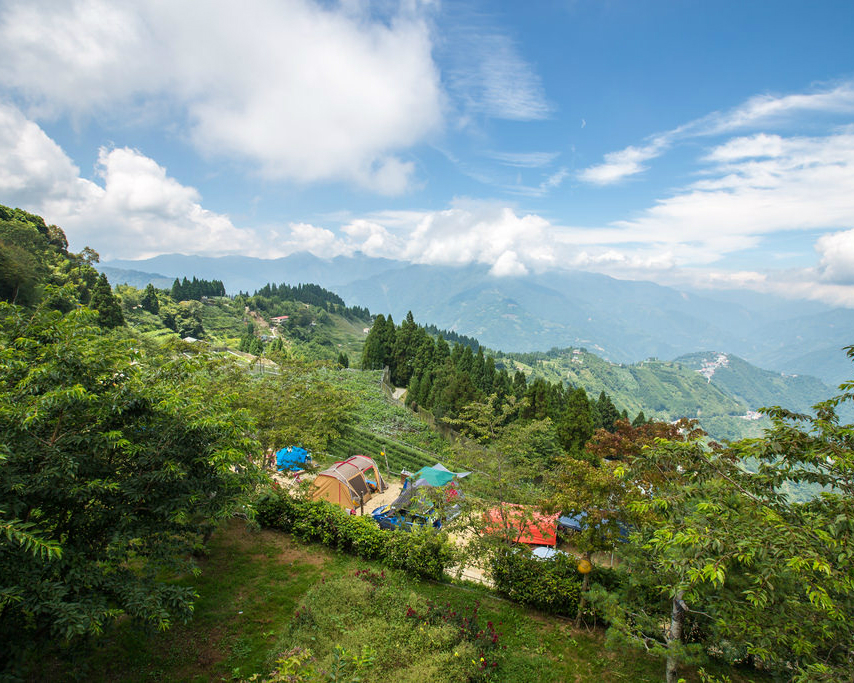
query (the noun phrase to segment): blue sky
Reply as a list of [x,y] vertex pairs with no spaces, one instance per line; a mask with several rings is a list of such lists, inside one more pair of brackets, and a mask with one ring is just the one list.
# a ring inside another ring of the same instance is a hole
[[854,4],[849,2],[746,2],[606,0],[487,2],[251,0],[241,3],[4,0],[0,16],[0,202],[40,213],[65,229],[74,250],[89,244],[105,258],[141,258],[169,252],[277,257],[305,249],[323,257],[361,252],[420,263],[485,263],[497,278],[569,267],[687,287],[746,288],[854,306]]

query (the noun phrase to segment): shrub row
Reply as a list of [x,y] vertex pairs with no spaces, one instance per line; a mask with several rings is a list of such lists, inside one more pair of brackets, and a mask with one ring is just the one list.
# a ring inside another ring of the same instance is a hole
[[491,575],[497,592],[511,600],[530,606],[545,612],[568,616],[576,616],[581,588],[581,580],[576,565],[577,561],[572,557],[561,555],[546,561],[537,559],[521,547],[497,551],[491,558]]
[[424,578],[440,579],[447,568],[455,563],[454,550],[444,533],[436,533],[430,529],[406,531],[382,531],[370,517],[350,516],[339,507],[324,501],[312,501],[293,497],[282,491],[275,491],[263,496],[257,503],[256,518],[260,525],[290,533],[302,541],[319,543],[367,559],[380,561],[387,565]]

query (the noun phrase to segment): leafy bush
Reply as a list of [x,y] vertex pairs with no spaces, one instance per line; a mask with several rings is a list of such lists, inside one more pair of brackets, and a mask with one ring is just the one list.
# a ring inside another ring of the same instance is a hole
[[397,572],[377,572],[370,569],[362,570],[315,584],[303,598],[286,632],[276,646],[283,653],[274,664],[276,671],[267,681],[369,680],[375,683],[438,683],[481,682],[491,680],[500,672],[502,647],[499,643],[500,637],[491,623],[479,624],[477,605],[455,604],[437,604],[427,600],[411,590],[411,585]]
[[454,551],[444,533],[437,534],[427,529],[410,532],[400,531],[382,531],[370,518],[348,515],[340,508],[325,501],[308,501],[291,496],[282,491],[275,491],[260,498],[257,504],[256,518],[260,525],[291,533],[300,540],[319,543],[366,559],[379,560],[390,566],[425,578],[440,579],[446,568],[455,563]]
[[490,573],[498,592],[511,600],[551,613],[572,616],[576,615],[580,594],[580,579],[574,558],[563,555],[559,555],[552,559],[545,561],[537,559],[521,548],[511,548],[497,551],[491,559]]

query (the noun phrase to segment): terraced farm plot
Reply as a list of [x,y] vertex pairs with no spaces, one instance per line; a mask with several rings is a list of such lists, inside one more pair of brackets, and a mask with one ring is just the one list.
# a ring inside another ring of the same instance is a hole
[[351,428],[330,446],[329,453],[339,461],[356,454],[367,455],[375,460],[381,469],[386,469],[386,462],[393,473],[398,473],[404,469],[414,473],[423,467],[435,464],[437,460],[437,456],[430,453],[364,430]]
[[414,472],[426,465],[432,465],[447,458],[451,448],[445,440],[403,406],[387,397],[380,387],[381,372],[377,371],[346,370],[330,372],[324,379],[358,393],[359,401],[351,417],[351,421],[340,437],[328,445],[328,453],[336,459],[342,459],[359,453],[373,458],[385,470],[387,457],[389,469],[396,473],[404,469]]

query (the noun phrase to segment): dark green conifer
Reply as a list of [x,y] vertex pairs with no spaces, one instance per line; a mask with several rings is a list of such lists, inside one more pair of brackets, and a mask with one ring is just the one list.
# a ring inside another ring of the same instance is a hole
[[123,325],[125,321],[122,314],[121,307],[118,300],[113,293],[105,274],[101,273],[98,278],[93,289],[90,303],[90,307],[98,311],[99,315],[99,325],[104,328],[111,329]]

